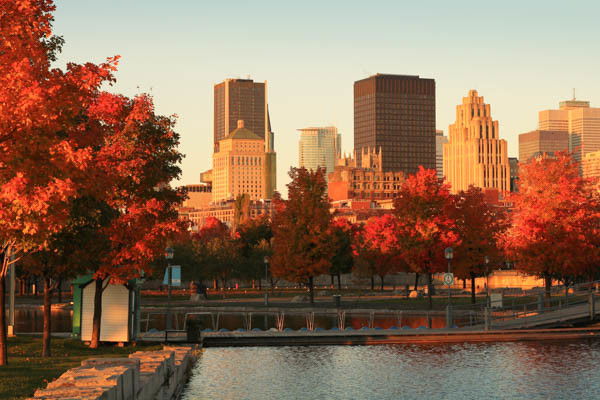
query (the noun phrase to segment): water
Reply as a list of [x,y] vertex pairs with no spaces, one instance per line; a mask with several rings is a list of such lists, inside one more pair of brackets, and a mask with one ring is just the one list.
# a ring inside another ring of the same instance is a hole
[[[41,307],[35,308],[15,308],[15,333],[26,333],[43,332],[43,311]],[[51,314],[51,330],[54,332],[72,332],[72,310],[68,309],[52,309]]]
[[600,341],[585,341],[554,343],[547,342],[535,343],[528,342],[483,344],[347,346],[283,347],[218,348],[204,348],[182,400],[216,399],[399,399],[600,399]]

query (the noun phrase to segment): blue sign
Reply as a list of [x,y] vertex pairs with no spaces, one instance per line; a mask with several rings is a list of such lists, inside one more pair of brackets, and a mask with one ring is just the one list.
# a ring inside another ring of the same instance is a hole
[[165,269],[165,273],[163,281],[163,285],[168,285],[169,275],[169,269],[171,269],[171,286],[181,286],[181,266],[177,265],[172,265],[174,266],[170,266]]

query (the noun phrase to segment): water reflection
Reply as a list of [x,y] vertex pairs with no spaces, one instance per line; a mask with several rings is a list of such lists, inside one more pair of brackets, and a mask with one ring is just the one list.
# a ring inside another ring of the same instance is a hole
[[422,345],[349,346],[225,348],[207,348],[203,352],[184,396],[183,400],[216,399],[416,399],[425,398],[464,399],[600,399],[600,367],[596,361],[600,355],[600,341],[579,341],[563,343],[521,343]]
[[[39,308],[15,308],[15,332],[20,333],[43,332],[43,312],[41,307]],[[72,310],[60,309],[51,309],[51,327],[53,332],[70,332],[72,329]]]

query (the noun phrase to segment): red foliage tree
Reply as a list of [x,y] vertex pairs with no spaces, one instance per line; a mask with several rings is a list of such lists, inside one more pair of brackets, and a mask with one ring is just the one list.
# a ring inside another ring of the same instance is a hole
[[394,201],[394,213],[397,218],[398,226],[399,245],[404,256],[413,271],[418,274],[425,274],[428,279],[428,289],[429,305],[432,309],[432,273],[441,272],[445,269],[444,248],[458,244],[458,238],[454,230],[454,222],[451,217],[452,201],[448,185],[436,177],[436,170],[427,170],[421,167],[417,173],[407,177]]
[[290,175],[292,181],[288,186],[288,200],[284,200],[276,196],[274,200],[275,209],[272,223],[273,235],[273,249],[274,253],[271,259],[271,270],[274,276],[297,282],[303,282],[308,285],[311,303],[314,302],[314,277],[326,273],[331,267],[331,259],[335,253],[330,238],[330,231],[331,215],[329,210],[330,206],[326,191],[327,186],[323,168],[313,172],[302,168],[297,169],[292,168]]
[[498,245],[498,238],[507,227],[505,209],[501,207],[492,205],[486,202],[485,195],[481,189],[472,186],[466,191],[462,191],[454,196],[454,205],[452,215],[455,225],[455,229],[460,239],[460,244],[456,245],[453,262],[453,271],[458,278],[471,280],[471,301],[475,304],[475,278],[489,274],[489,263],[494,263],[500,261],[502,257]]
[[357,229],[357,227],[346,219],[338,218],[333,220],[330,228],[331,242],[334,249],[334,254],[331,260],[331,266],[329,273],[332,279],[331,284],[333,288],[335,275],[337,277],[338,289],[341,290],[341,274],[350,273],[354,265],[353,248],[353,244]]
[[587,180],[580,177],[579,166],[568,155],[559,154],[553,158],[534,159],[520,166],[519,192],[511,196],[514,207],[512,214],[512,225],[503,237],[503,245],[509,257],[516,262],[517,268],[527,273],[537,275],[545,280],[546,298],[550,297],[553,278],[568,282],[577,277],[591,277],[597,273],[600,260],[598,250],[598,229],[600,222],[598,195]]
[[112,80],[111,74],[116,58],[100,65],[88,64],[82,65],[68,64],[65,71],[50,67],[62,45],[62,39],[52,35],[53,2],[49,0],[34,0],[26,1],[0,0],[0,109],[0,250],[2,261],[0,272],[0,365],[7,364],[4,296],[5,278],[9,265],[26,252],[47,247],[49,237],[62,229],[69,216],[70,200],[77,195],[80,188],[79,178],[85,175],[89,167],[90,146],[86,141],[93,137],[84,118],[86,108],[95,98],[101,83]]
[[355,250],[357,257],[367,264],[371,276],[376,275],[380,277],[380,287],[383,292],[384,286],[385,275],[402,270],[407,270],[407,266],[402,257],[402,251],[400,245],[400,238],[398,234],[398,222],[395,216],[388,214],[382,216],[370,218],[358,233],[355,243]]
[[93,327],[90,347],[95,348],[99,346],[102,294],[108,283],[121,283],[145,273],[150,273],[151,262],[163,254],[167,241],[172,237],[180,234],[184,227],[182,222],[178,221],[176,207],[184,197],[183,191],[172,189],[168,184],[180,174],[178,164],[182,157],[177,148],[179,136],[173,131],[175,119],[155,114],[151,97],[144,95],[131,99],[122,96],[103,93],[89,109],[89,117],[97,123],[98,128],[103,134],[103,143],[92,155],[92,162],[98,175],[95,186],[90,187],[90,193],[104,201],[111,209],[114,216],[101,230],[109,244],[98,256],[99,262],[94,271],[95,291]]

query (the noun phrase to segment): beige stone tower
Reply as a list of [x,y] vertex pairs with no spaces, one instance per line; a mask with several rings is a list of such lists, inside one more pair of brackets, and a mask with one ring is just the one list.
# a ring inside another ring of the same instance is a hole
[[244,126],[244,120],[239,120],[237,128],[219,142],[219,150],[213,155],[212,186],[212,202],[217,202],[234,199],[241,194],[248,194],[251,200],[271,199],[274,191],[274,183],[271,178],[275,173],[275,153],[267,150],[265,146],[265,140],[255,134]]
[[471,185],[486,189],[497,190],[502,193],[510,191],[510,170],[507,149],[507,142],[499,137],[499,126],[498,121],[492,121],[490,105],[484,103],[484,98],[478,95],[477,90],[470,90],[468,97],[464,97],[461,105],[456,107],[456,122],[449,126],[449,142],[443,145],[443,171],[447,180],[451,185],[453,194],[466,189]]

